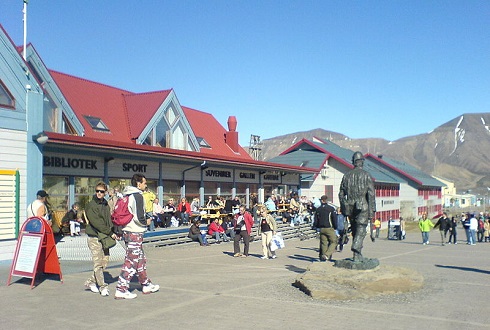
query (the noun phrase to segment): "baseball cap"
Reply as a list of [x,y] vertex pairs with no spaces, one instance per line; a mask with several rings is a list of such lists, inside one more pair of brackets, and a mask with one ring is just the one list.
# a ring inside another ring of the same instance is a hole
[[37,196],[42,197],[47,197],[49,196],[47,192],[44,190],[40,190],[37,192]]

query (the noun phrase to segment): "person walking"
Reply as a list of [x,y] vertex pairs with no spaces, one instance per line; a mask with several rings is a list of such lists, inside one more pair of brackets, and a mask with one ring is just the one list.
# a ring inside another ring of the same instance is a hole
[[442,217],[440,217],[434,227],[435,228],[439,227],[439,230],[441,238],[441,245],[444,246],[446,237],[447,229],[449,226],[449,219],[446,212],[443,212],[443,213]]
[[127,186],[124,190],[123,195],[129,196],[128,205],[128,210],[133,216],[132,220],[122,228],[123,238],[126,244],[126,254],[116,288],[115,299],[135,299],[137,295],[129,291],[129,285],[133,276],[137,275],[139,282],[142,286],[142,294],[156,293],[159,289],[159,285],[153,284],[147,275],[146,265],[147,261],[142,245],[144,232],[147,230],[147,220],[145,217],[145,205],[142,192],[147,188],[145,175],[140,174],[134,174],[131,180],[131,186]]
[[[249,249],[250,237],[251,232],[254,221],[252,216],[246,209],[244,205],[239,206],[239,213],[235,215],[234,222],[235,233],[234,244],[234,257],[248,257],[249,253]],[[240,244],[239,246],[240,239],[243,239],[244,245],[243,255],[240,252]]]
[[419,221],[419,229],[421,230],[422,236],[423,245],[428,245],[429,243],[429,237],[430,231],[434,226],[434,225],[431,220],[427,218],[427,213],[423,212],[422,217]]
[[86,288],[92,292],[98,293],[102,296],[109,296],[108,284],[104,281],[104,273],[109,261],[109,249],[104,249],[99,239],[99,233],[109,236],[116,240],[117,236],[113,231],[113,224],[111,220],[110,208],[105,197],[107,186],[104,182],[98,182],[95,188],[95,193],[92,199],[86,207],[85,212],[87,223],[85,231],[88,236],[87,243],[92,256],[93,266],[93,271],[85,283]]
[[257,234],[261,236],[262,247],[262,251],[263,255],[262,255],[261,259],[269,259],[269,257],[273,259],[277,258],[276,252],[271,250],[270,248],[273,235],[277,232],[277,225],[275,220],[273,216],[268,213],[268,208],[265,206],[261,206],[259,210],[260,211],[259,220],[258,230]]
[[469,240],[467,244],[472,245],[476,245],[476,232],[478,228],[478,221],[475,214],[471,214],[471,216],[469,222]]
[[348,221],[346,217],[341,213],[341,210],[339,206],[336,210],[337,220],[337,226],[336,230],[338,239],[337,247],[336,248],[337,252],[342,252],[343,250],[343,245],[346,244],[346,240],[348,233],[347,234],[348,226]]
[[457,228],[458,222],[456,218],[454,217],[452,217],[449,223],[449,231],[450,233],[449,238],[447,243],[450,244],[451,244],[451,240],[453,240],[453,244],[457,244]]
[[332,261],[332,256],[334,251],[337,244],[337,236],[335,232],[337,225],[337,215],[335,209],[327,203],[328,199],[328,195],[324,195],[320,197],[321,202],[321,206],[316,209],[314,222],[313,227],[319,229],[320,233],[320,242],[319,257],[321,261]]
[[375,238],[379,238],[379,234],[381,226],[381,222],[379,218],[377,218],[374,220],[375,234]]

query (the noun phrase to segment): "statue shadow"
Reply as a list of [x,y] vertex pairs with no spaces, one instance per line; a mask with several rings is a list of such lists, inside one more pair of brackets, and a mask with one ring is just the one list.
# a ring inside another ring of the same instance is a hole
[[440,268],[453,269],[465,271],[469,271],[479,273],[486,274],[490,274],[490,271],[474,268],[470,267],[452,266],[440,265],[436,264],[435,266]]
[[311,262],[318,261],[318,258],[311,257],[302,255],[294,254],[295,255],[290,255],[287,257],[293,259],[298,260]]
[[298,274],[306,272],[306,269],[305,268],[301,268],[294,265],[285,265],[286,269],[293,272],[298,273]]

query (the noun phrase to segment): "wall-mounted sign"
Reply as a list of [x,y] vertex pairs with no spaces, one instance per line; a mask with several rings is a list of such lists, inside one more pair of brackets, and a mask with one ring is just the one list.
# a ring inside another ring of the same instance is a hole
[[43,173],[53,175],[62,175],[85,176],[96,176],[100,177],[103,176],[104,166],[104,159],[96,157],[82,156],[68,154],[52,153],[46,152],[43,157]]

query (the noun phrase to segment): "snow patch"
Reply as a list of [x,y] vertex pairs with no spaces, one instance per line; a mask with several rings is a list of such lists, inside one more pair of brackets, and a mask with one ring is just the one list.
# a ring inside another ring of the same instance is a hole
[[481,119],[483,125],[485,126],[486,125],[485,121],[483,117],[479,118]]
[[455,128],[454,139],[454,148],[452,152],[449,154],[452,155],[456,150],[458,145],[458,141],[461,143],[465,142],[464,141],[465,130],[459,127],[462,122],[464,118],[464,116],[461,116]]

